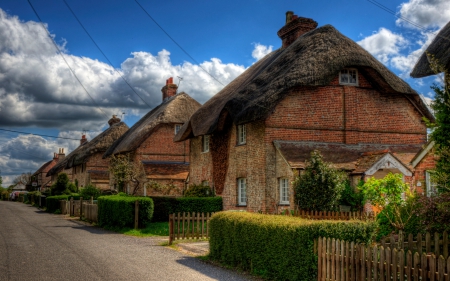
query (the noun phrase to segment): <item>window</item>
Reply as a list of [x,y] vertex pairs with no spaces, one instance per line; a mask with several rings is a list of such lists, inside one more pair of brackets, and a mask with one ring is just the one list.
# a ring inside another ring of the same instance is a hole
[[279,180],[280,192],[280,204],[285,204],[289,205],[289,190],[288,179],[286,178],[282,178]]
[[237,143],[238,145],[245,144],[246,142],[246,126],[245,124],[243,125],[238,125],[238,138]]
[[202,152],[209,152],[209,144],[210,136],[208,135],[203,135],[202,140]]
[[341,85],[358,85],[358,73],[356,69],[342,69],[339,76],[339,81]]
[[209,186],[209,182],[205,180],[203,181],[202,182],[202,186]]
[[179,132],[181,128],[181,124],[175,124],[175,135]]
[[247,204],[246,186],[246,178],[239,178],[238,181],[238,205],[242,206],[246,206]]
[[434,182],[433,181],[431,176],[432,172],[433,171],[426,171],[426,193],[428,197],[429,197],[436,194],[437,192],[437,184]]

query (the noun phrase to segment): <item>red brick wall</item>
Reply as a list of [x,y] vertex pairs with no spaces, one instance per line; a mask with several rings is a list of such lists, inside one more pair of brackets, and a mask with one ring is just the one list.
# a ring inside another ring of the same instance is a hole
[[[433,152],[432,148],[426,155],[415,167],[414,176],[412,180],[412,186],[416,188],[416,191],[421,193],[425,193],[426,189],[426,171],[433,170],[435,169],[436,161],[436,157]],[[421,182],[421,186],[419,188],[417,185],[418,182]]]

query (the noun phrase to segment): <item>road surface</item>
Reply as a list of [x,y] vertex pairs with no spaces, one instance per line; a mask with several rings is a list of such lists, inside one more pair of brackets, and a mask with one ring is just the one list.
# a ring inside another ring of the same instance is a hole
[[45,213],[32,206],[21,203],[0,201],[0,280],[135,280],[249,280],[246,276],[208,264],[198,259],[184,255],[174,250],[159,246],[160,240],[153,238],[138,238],[110,232],[97,227],[88,226],[66,219],[62,216]]

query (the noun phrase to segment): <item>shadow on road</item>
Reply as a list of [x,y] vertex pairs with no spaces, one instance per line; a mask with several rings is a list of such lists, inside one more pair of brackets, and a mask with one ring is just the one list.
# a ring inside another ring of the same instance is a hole
[[253,280],[248,277],[240,276],[236,273],[229,270],[214,266],[215,265],[210,265],[202,261],[197,258],[191,257],[186,257],[186,256],[177,260],[177,264],[178,263],[195,270],[207,276],[216,280]]

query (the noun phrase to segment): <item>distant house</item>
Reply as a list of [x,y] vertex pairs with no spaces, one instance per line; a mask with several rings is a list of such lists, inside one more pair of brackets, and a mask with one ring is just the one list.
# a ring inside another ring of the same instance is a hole
[[34,188],[39,191],[44,192],[47,188],[51,187],[52,182],[51,180],[51,176],[46,176],[50,169],[51,169],[57,164],[58,160],[58,153],[54,153],[54,155],[53,159],[43,164],[36,172],[32,174],[31,179],[31,184],[36,183],[36,186],[31,186]]
[[204,104],[181,129],[174,139],[177,141],[191,140],[190,161],[190,182],[195,184],[208,183],[223,200],[225,209],[273,212],[281,208],[295,208],[292,184],[294,174],[304,168],[304,162],[315,149],[321,151],[326,160],[347,171],[354,182],[367,176],[381,177],[389,171],[402,173],[407,181],[412,177],[412,167],[408,164],[426,141],[427,130],[422,118],[435,119],[418,94],[406,83],[356,43],[343,35],[329,24],[316,29],[318,23],[311,19],[299,17],[288,11],[286,18],[286,25],[277,32],[283,45],[253,65]]
[[189,172],[189,141],[185,141],[176,143],[172,140],[182,126],[201,105],[186,93],[182,92],[177,94],[177,85],[173,83],[173,79],[169,78],[162,90],[162,103],[153,109],[144,116],[107,150],[104,156],[105,159],[111,155],[124,154],[130,154],[131,161],[140,161],[144,166],[146,177],[146,188],[141,188],[139,192],[146,195],[161,195],[166,193],[163,191],[158,191],[154,189],[148,188],[153,183],[163,186],[171,185],[175,187],[168,193],[171,195],[180,195],[185,187]]
[[108,121],[110,127],[90,141],[83,135],[80,141],[80,145],[68,155],[64,157],[59,156],[59,162],[49,171],[47,175],[52,177],[53,182],[59,173],[67,173],[71,182],[78,183],[78,187],[82,188],[90,184],[102,189],[110,189],[108,167],[108,160],[102,158],[103,155],[108,148],[128,130],[128,126],[115,116]]

